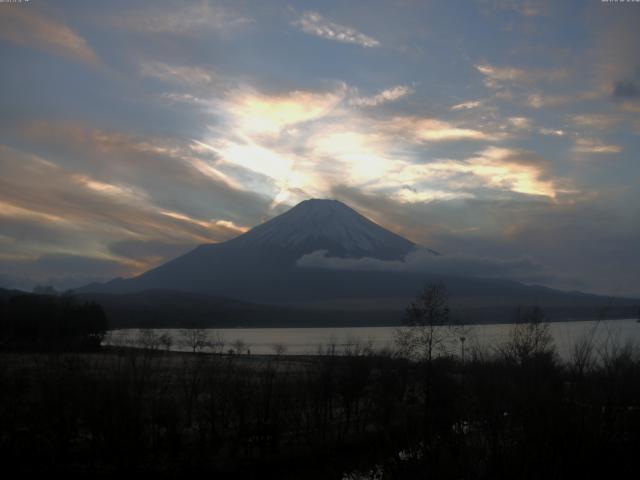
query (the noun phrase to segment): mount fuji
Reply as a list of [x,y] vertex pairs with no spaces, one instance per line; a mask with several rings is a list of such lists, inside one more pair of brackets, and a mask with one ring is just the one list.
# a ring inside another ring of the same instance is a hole
[[[237,237],[222,243],[201,245],[179,257],[131,279],[116,279],[101,285],[91,285],[81,290],[114,293],[126,293],[156,289],[173,290],[225,296],[245,301],[268,303],[291,303],[358,295],[370,285],[367,272],[333,272],[299,267],[296,262],[307,254],[323,250],[328,257],[359,259],[368,258],[380,260],[400,260],[418,247],[412,242],[378,225],[339,201],[313,199],[302,202],[286,212]],[[382,288],[387,282],[381,280],[378,284]]]
[[[187,253],[136,277],[89,285],[76,291],[82,295],[109,304],[117,293],[121,304],[124,293],[130,299],[152,291],[155,299],[162,297],[168,306],[173,298],[180,298],[181,304],[202,303],[204,298],[226,299],[248,305],[262,305],[269,310],[275,307],[325,311],[326,317],[341,318],[336,312],[359,312],[358,324],[366,323],[368,318],[379,318],[374,323],[398,321],[402,310],[426,282],[444,282],[450,292],[454,313],[474,321],[495,321],[506,320],[515,305],[541,305],[558,319],[570,316],[588,317],[595,315],[596,307],[608,304],[603,297],[522,284],[514,281],[399,270],[395,271],[335,269],[301,266],[300,259],[320,251],[331,260],[368,260],[399,263],[419,249],[421,254],[440,256],[437,252],[420,246],[376,224],[343,203],[335,200],[313,199],[304,201],[282,214],[230,240],[221,243],[201,245]],[[180,316],[189,317],[189,311],[183,311]],[[280,309],[276,315],[285,317]]]
[[227,243],[243,248],[274,248],[286,251],[295,256],[299,256],[319,250],[326,250],[329,255],[346,258],[355,258],[368,257],[385,260],[399,260],[416,247],[414,243],[374,223],[343,203],[335,200],[310,199],[300,203],[285,213],[266,222]]

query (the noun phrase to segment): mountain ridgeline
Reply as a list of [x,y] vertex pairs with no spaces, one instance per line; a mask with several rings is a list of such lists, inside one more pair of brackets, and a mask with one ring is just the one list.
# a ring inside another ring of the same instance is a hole
[[[337,325],[391,324],[400,322],[403,308],[426,282],[443,282],[449,288],[454,315],[471,322],[507,321],[515,306],[536,304],[545,308],[553,319],[594,318],[606,306],[610,316],[630,315],[635,302],[623,299],[610,300],[599,296],[564,292],[540,286],[529,286],[513,281],[402,271],[337,269],[301,265],[300,259],[315,252],[334,260],[365,259],[402,262],[408,254],[419,248],[430,255],[440,255],[383,228],[339,201],[314,199],[304,201],[286,212],[227,242],[202,245],[183,255],[133,278],[113,280],[104,284],[94,284],[78,289],[77,293],[91,299],[99,299],[108,312],[117,304],[120,317],[124,305],[146,305],[144,309],[126,308],[130,321],[135,323],[135,312],[145,312],[146,319],[154,308],[150,298],[164,298],[164,313],[157,309],[164,326],[173,322],[165,317],[168,306],[178,323],[197,318],[198,323],[233,325]],[[182,306],[176,310],[172,297]]]
[[[381,260],[400,260],[417,247],[414,243],[377,225],[341,202],[330,200],[307,200],[284,213],[231,240],[222,243],[202,245],[175,259],[132,279],[117,279],[102,285],[93,285],[80,291],[90,290],[111,293],[129,293],[153,289],[174,290],[229,297],[245,301],[267,303],[293,303],[353,296],[354,292],[369,298],[367,292],[372,286],[362,278],[357,278],[357,282],[338,280],[345,273],[298,267],[297,262],[302,256],[324,250],[329,257],[348,258],[373,258]],[[378,289],[375,294],[381,295],[386,291]],[[382,287],[385,282],[377,282]]]

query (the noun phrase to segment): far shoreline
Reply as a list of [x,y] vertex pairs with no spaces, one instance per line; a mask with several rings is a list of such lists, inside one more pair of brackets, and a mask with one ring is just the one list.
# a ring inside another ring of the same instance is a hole
[[[316,324],[305,324],[297,325],[293,324],[271,325],[227,325],[213,326],[193,324],[183,325],[178,324],[174,326],[165,325],[159,326],[148,325],[140,326],[120,326],[112,328],[108,328],[107,331],[135,330],[142,329],[170,330],[197,329],[215,330],[222,329],[227,330],[240,329],[263,330],[282,329],[319,329],[324,328],[331,329],[372,328],[393,328],[405,326],[401,323],[373,323],[371,324],[342,324],[338,325]],[[553,324],[558,323],[591,322],[625,321],[636,320],[640,323],[640,319],[634,316],[627,317],[605,318],[588,317],[559,319],[549,319],[544,322]],[[500,321],[480,322],[460,322],[450,324],[456,326],[483,326],[516,324],[517,322],[504,320]],[[441,326],[448,326],[444,324]]]

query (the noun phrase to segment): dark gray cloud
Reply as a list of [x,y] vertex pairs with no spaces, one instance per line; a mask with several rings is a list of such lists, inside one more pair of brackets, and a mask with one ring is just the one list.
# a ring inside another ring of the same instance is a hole
[[613,90],[613,97],[617,99],[634,99],[640,97],[640,87],[638,83],[633,80],[624,80],[615,82]]
[[21,8],[5,8],[0,16],[0,38],[21,46],[28,46],[47,51],[55,55],[63,56],[95,66],[100,64],[98,56],[83,38],[49,12],[47,14],[36,9],[36,10]]
[[37,284],[54,286],[58,290],[73,288],[93,282],[103,282],[119,276],[124,276],[132,273],[130,268],[116,261],[105,259],[86,257],[77,255],[55,254],[47,254],[34,259],[12,260],[0,260],[0,287],[23,289],[29,291]]
[[0,216],[0,222],[1,228],[0,235],[14,243],[19,244],[23,246],[35,242],[43,242],[51,246],[74,246],[74,242],[71,229],[58,225],[40,221],[35,218],[20,218],[5,216]]
[[[583,196],[580,201],[560,202],[522,197],[499,200],[466,199],[406,205],[380,195],[370,195],[354,189],[335,186],[334,195],[373,219],[418,243],[442,253],[443,257],[481,259],[500,259],[507,262],[528,259],[532,265],[545,266],[536,274],[544,274],[538,281],[557,288],[574,289],[606,294],[636,296],[640,295],[640,256],[637,252],[640,241],[640,209],[632,191],[624,188],[608,192],[609,196]],[[628,210],[622,209],[621,204],[627,205]]]
[[[199,244],[226,240],[242,232],[243,221],[256,222],[250,215],[252,208],[258,208],[249,193],[244,201],[249,204],[246,211],[233,210],[233,199],[244,199],[243,195],[227,189],[218,192],[217,205],[224,210],[224,191],[231,191],[228,207],[235,215],[219,218],[206,217],[221,213],[213,208],[216,204],[216,191],[211,192],[212,205],[201,204],[202,216],[188,199],[195,187],[176,193],[186,197],[183,202],[165,203],[138,186],[116,180],[118,167],[106,177],[94,177],[64,168],[41,157],[0,145],[0,213],[2,260],[0,274],[7,284],[13,278],[17,285],[27,286],[49,280],[65,288],[79,285],[86,280],[107,279],[115,274],[130,275],[154,266]],[[64,263],[69,265],[68,275],[64,275]],[[203,202],[205,196],[195,196],[196,201]],[[76,256],[57,253],[75,251]],[[211,188],[210,182],[201,188]],[[243,202],[234,205],[242,209]]]
[[73,172],[48,162],[44,159],[6,148],[0,148],[0,200],[16,209],[15,215],[19,218],[30,219],[33,223],[45,220],[53,227],[80,230],[90,230],[109,239],[109,229],[112,235],[157,235],[176,238],[189,238],[201,242],[227,238],[229,234],[225,228],[216,229],[215,225],[202,224],[184,214],[184,218],[169,214],[154,204],[145,192],[121,183],[107,183],[85,175]]
[[475,257],[467,255],[435,255],[427,249],[419,249],[410,253],[401,261],[387,261],[370,258],[349,259],[327,256],[327,251],[317,251],[302,257],[296,262],[298,266],[304,268],[320,268],[336,270],[378,271],[423,273],[458,276],[472,276],[486,278],[503,278],[516,280],[529,283],[549,283],[556,280],[548,267],[537,263],[528,258],[505,258]]
[[211,219],[213,205],[219,217],[240,224],[252,224],[258,222],[270,202],[268,198],[244,189],[242,185],[230,185],[217,165],[215,156],[210,152],[194,152],[192,141],[188,138],[167,136],[153,136],[90,128],[74,122],[56,122],[39,120],[18,125],[16,136],[47,160],[54,162],[70,172],[84,174],[98,181],[134,186],[159,207],[180,211],[195,218],[206,220]]
[[119,241],[109,245],[109,250],[113,253],[117,255],[135,260],[156,262],[169,260],[187,252],[198,245],[191,243],[168,243],[156,240],[145,241],[135,240],[125,240]]

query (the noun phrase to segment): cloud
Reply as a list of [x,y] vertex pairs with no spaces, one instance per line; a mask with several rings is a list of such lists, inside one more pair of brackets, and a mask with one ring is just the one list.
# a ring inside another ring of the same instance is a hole
[[475,67],[484,77],[484,82],[487,87],[492,88],[497,88],[504,84],[531,84],[542,81],[545,82],[555,82],[564,80],[569,77],[569,72],[564,69],[552,69],[548,70],[523,68],[506,66],[499,67],[486,63],[476,64]]
[[357,97],[349,99],[349,104],[351,105],[363,107],[372,107],[380,105],[384,103],[391,102],[412,94],[414,91],[413,87],[399,85],[391,88],[386,89],[375,95],[370,97]]
[[29,291],[37,284],[51,285],[60,290],[74,288],[94,282],[103,282],[119,276],[125,276],[132,272],[130,267],[113,259],[67,254],[46,254],[34,258],[20,259],[0,259],[0,286],[7,288],[18,288]]
[[[196,142],[181,138],[144,136],[120,132],[108,131],[87,127],[76,123],[33,121],[19,126],[19,134],[21,138],[41,147],[45,147],[50,154],[56,154],[67,163],[73,164],[73,168],[86,169],[93,169],[102,175],[122,177],[131,184],[139,182],[143,184],[156,180],[173,182],[173,187],[185,182],[192,190],[195,184],[201,185],[204,178],[209,181],[208,187],[216,186],[231,190],[242,190],[242,186],[217,168],[214,162],[210,161]],[[156,194],[163,190],[146,189]],[[110,165],[108,169],[102,167],[106,164]]]
[[210,31],[228,31],[252,23],[253,19],[241,15],[219,5],[212,5],[208,0],[193,4],[185,5],[181,2],[170,3],[166,8],[147,9],[138,12],[130,11],[125,15],[120,15],[111,19],[111,24],[115,26],[133,31],[156,34],[169,34],[180,35]]
[[145,62],[141,64],[140,69],[142,76],[154,78],[166,83],[180,85],[193,88],[211,86],[220,82],[216,74],[207,69],[196,66],[189,66],[173,65],[161,62],[153,61],[155,62]]
[[183,214],[169,215],[167,211],[154,204],[148,192],[123,183],[109,183],[65,169],[40,157],[27,154],[2,146],[0,150],[0,166],[2,174],[0,200],[6,205],[2,213],[10,218],[31,218],[75,229],[79,233],[83,230],[105,235],[133,236],[158,235],[180,239],[190,239],[193,243],[212,241],[217,228],[215,222],[201,222]]
[[630,100],[628,101],[623,102],[620,106],[621,110],[625,112],[638,113],[640,113],[640,101],[636,101]]
[[221,233],[225,233],[225,237],[232,237],[247,231],[248,227],[237,225],[233,221],[216,219],[206,220],[196,219],[182,213],[174,211],[162,209],[158,212],[162,215],[206,229],[211,230],[216,230]]
[[543,128],[539,128],[539,133],[543,135],[549,135],[554,136],[561,137],[566,135],[566,131],[559,129]]
[[489,147],[462,163],[458,164],[450,164],[450,168],[464,172],[471,173],[481,179],[489,187],[529,195],[537,195],[555,198],[559,189],[548,176],[550,165],[548,161],[533,152],[515,149],[494,147]]
[[351,127],[345,128],[339,124],[328,126],[315,132],[307,141],[308,157],[324,164],[321,173],[328,177],[323,181],[313,180],[316,186],[323,185],[327,188],[336,181],[357,185],[366,185],[372,189],[381,189],[408,201],[424,201],[428,199],[457,197],[470,195],[463,188],[451,186],[447,182],[461,173],[469,172],[470,167],[465,163],[451,161],[446,163],[436,161],[416,163],[411,148],[421,148],[424,144],[473,140],[482,141],[491,138],[481,131],[457,127],[447,122],[430,119],[407,117],[396,117],[388,121],[376,121],[352,119],[347,123]]
[[[252,224],[257,223],[260,213],[251,218],[251,210],[263,211],[270,200],[257,198],[253,193],[243,193],[227,187],[218,180],[209,179],[187,164],[189,158],[178,158],[179,168],[171,170],[179,173],[163,179],[163,162],[167,153],[179,156],[179,152],[148,152],[162,149],[143,142],[126,144],[127,137],[103,133],[90,135],[84,134],[76,148],[83,147],[86,141],[89,146],[85,151],[100,152],[109,160],[108,175],[104,178],[66,168],[43,158],[0,145],[0,219],[3,225],[3,252],[29,259],[42,255],[71,253],[88,257],[102,258],[123,264],[127,271],[140,272],[162,262],[167,257],[145,256],[139,259],[125,258],[108,246],[120,242],[142,242],[153,245],[157,242],[173,245],[194,245],[227,240],[247,230],[237,219],[245,218]],[[90,167],[91,156],[84,154],[79,165]],[[121,168],[124,163],[129,167],[122,176]],[[68,135],[65,140],[79,140]],[[197,204],[204,199],[205,206]],[[240,215],[234,208],[240,208]]]
[[483,102],[481,101],[467,101],[469,102],[465,102],[454,105],[449,108],[452,110],[465,110],[477,108],[481,106]]
[[2,9],[0,17],[0,38],[16,44],[36,48],[57,55],[63,56],[92,65],[99,65],[100,61],[97,55],[85,40],[65,24],[38,12],[31,8],[12,5]]
[[400,202],[405,204],[420,203],[425,203],[437,201],[445,201],[458,199],[471,198],[475,197],[474,193],[457,190],[448,190],[433,188],[404,186],[390,195],[389,197]]
[[522,281],[536,282],[547,280],[552,276],[548,268],[525,257],[519,258],[501,258],[479,257],[464,255],[436,255],[430,250],[423,248],[419,248],[409,253],[402,261],[388,261],[365,257],[358,259],[332,257],[328,256],[326,251],[318,251],[302,256],[296,263],[299,268],[317,268],[334,270],[377,271],[417,273],[458,276],[470,276],[488,278],[507,278]]
[[[424,202],[439,199],[467,198],[475,195],[474,190],[480,188],[524,194],[554,196],[556,187],[549,179],[543,178],[542,165],[525,165],[512,159],[530,154],[523,151],[512,150],[513,158],[499,157],[495,151],[485,150],[481,156],[459,160],[421,159],[424,150],[442,144],[499,142],[510,134],[496,124],[494,132],[469,119],[454,121],[430,117],[370,114],[365,109],[353,108],[353,89],[339,82],[333,89],[317,91],[295,91],[267,94],[248,87],[237,87],[210,105],[219,122],[210,126],[210,136],[196,143],[198,148],[211,153],[215,159],[215,168],[240,184],[274,198],[273,206],[283,202],[292,203],[310,197],[325,197],[336,182],[376,190],[405,202]],[[404,94],[405,90],[390,88],[362,103],[370,105]],[[513,117],[513,128],[531,128],[531,121],[524,117]]]
[[466,159],[460,160],[442,159],[418,165],[409,165],[404,173],[407,178],[420,179],[430,179],[441,187],[448,186],[450,192],[457,193],[450,198],[472,198],[476,196],[472,192],[482,189],[489,189],[497,191],[512,192],[520,194],[555,198],[559,192],[564,190],[549,176],[550,162],[530,151],[495,147],[491,146]]
[[111,243],[108,247],[109,251],[115,255],[150,264],[158,264],[181,255],[194,248],[195,243],[170,243],[160,240],[121,240]]
[[551,94],[538,91],[533,93],[527,94],[522,103],[528,106],[536,109],[561,107],[561,106],[579,102],[591,101],[600,99],[603,96],[601,91],[595,90],[585,90],[580,92],[568,94]]
[[624,80],[615,82],[612,94],[614,98],[619,99],[632,99],[640,97],[640,86],[638,86],[638,83],[632,80]]
[[492,141],[498,138],[498,134],[492,132],[488,132],[433,118],[417,117],[396,117],[388,121],[379,123],[380,125],[398,135],[406,135],[412,137],[415,141],[422,142],[441,142],[467,140]]
[[637,40],[637,26],[640,19],[640,11],[636,8],[612,8],[604,2],[591,5],[589,20],[593,37],[593,48],[588,53],[588,60],[592,68],[592,74],[594,82],[603,95],[614,100],[625,100],[638,95],[638,82],[640,78],[640,45]]
[[381,46],[379,41],[350,27],[330,22],[318,13],[309,11],[302,14],[303,15],[292,24],[306,33],[323,38],[340,42],[355,44],[368,48]]
[[507,0],[492,0],[490,1],[483,1],[480,5],[491,7],[495,12],[504,11],[510,11],[515,12],[525,17],[535,17],[543,14],[544,10],[550,5],[546,5],[539,0],[535,1]]
[[370,161],[361,163],[361,169],[343,168],[342,172],[348,172],[347,176],[339,177],[343,182],[350,178],[357,185],[365,185],[370,189],[380,189],[399,201],[408,203],[429,201],[439,199],[470,198],[475,196],[474,192],[480,189],[487,189],[554,198],[565,189],[549,178],[549,163],[532,152],[521,150],[493,147],[489,147],[466,159],[460,160],[443,159],[422,163],[416,163],[387,160],[383,153],[370,152],[364,148],[373,149],[372,143],[363,139],[353,144],[353,149],[349,154],[344,145],[347,139],[328,138],[326,143],[334,148],[340,148],[340,152],[336,151],[326,153],[335,157],[346,153],[345,164],[351,163],[362,155]]
[[518,130],[527,130],[531,129],[532,125],[532,119],[525,117],[510,117],[506,120],[512,127]]
[[606,192],[582,191],[571,194],[559,194],[555,200],[540,196],[517,196],[489,198],[485,195],[469,198],[423,203],[405,203],[386,195],[375,194],[370,191],[337,184],[332,191],[332,197],[344,201],[378,223],[418,243],[443,253],[443,257],[458,256],[510,260],[528,258],[534,263],[549,266],[555,274],[540,283],[558,288],[585,290],[602,294],[638,296],[637,273],[640,268],[637,246],[640,242],[640,219],[637,208],[625,209],[620,205],[636,204],[633,188],[610,189]]
[[223,106],[233,122],[243,133],[266,134],[277,134],[287,127],[292,127],[302,123],[322,118],[332,112],[345,97],[346,89],[343,85],[335,90],[324,93],[297,90],[277,95],[266,95],[249,88],[237,90],[224,100]]
[[597,138],[591,138],[586,137],[582,138],[577,138],[573,147],[573,151],[580,153],[607,154],[617,154],[622,152],[623,148],[620,146],[612,144],[606,144]]
[[617,125],[621,120],[619,117],[608,114],[579,114],[577,115],[572,115],[568,116],[568,122],[574,126],[590,128],[592,129],[605,130],[611,129]]
[[552,95],[544,94],[537,92],[539,93],[533,93],[527,96],[526,100],[526,104],[534,108],[538,109],[546,107],[554,107],[569,103],[573,101],[572,97],[563,95]]

